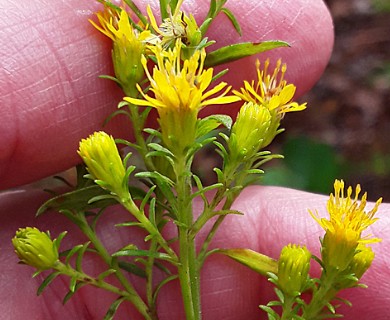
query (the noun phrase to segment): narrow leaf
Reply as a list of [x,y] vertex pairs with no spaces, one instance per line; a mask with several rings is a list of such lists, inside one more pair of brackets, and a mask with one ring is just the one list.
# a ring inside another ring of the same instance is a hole
[[153,257],[159,259],[166,260],[170,260],[170,256],[167,254],[162,253],[158,252],[153,252],[145,250],[140,250],[128,249],[124,249],[126,250],[121,250],[116,252],[113,254],[112,255],[113,257],[124,256],[142,256]]
[[37,294],[38,296],[41,295],[45,288],[59,275],[60,275],[60,272],[54,272],[50,274],[49,274],[43,281],[41,285],[39,286],[37,290]]
[[110,320],[114,319],[115,314],[117,311],[120,305],[126,299],[123,297],[119,297],[121,298],[116,299],[111,305],[104,317],[103,320]]
[[222,11],[228,18],[231,22],[233,26],[239,35],[242,36],[242,31],[240,26],[237,20],[234,15],[230,10],[225,7],[221,9],[221,13]]
[[218,49],[208,54],[205,61],[205,66],[210,67],[233,61],[249,56],[263,52],[273,49],[281,47],[288,47],[289,45],[287,42],[275,40],[276,41],[266,41],[258,43],[252,43],[248,42],[229,45]]
[[88,203],[90,199],[105,195],[106,196],[110,194],[97,185],[93,185],[89,186],[62,194],[52,198],[44,203],[38,210],[36,214],[37,216],[41,215],[47,211],[52,209],[57,211],[66,210],[79,211],[105,207],[117,203],[114,199],[108,197],[104,198],[100,201],[96,201],[92,203]]
[[153,301],[156,302],[158,295],[162,287],[168,283],[178,278],[178,275],[174,275],[170,276],[161,281],[157,286],[153,294]]
[[143,278],[146,278],[146,272],[141,268],[135,264],[123,261],[118,261],[118,264],[120,268],[128,272]]
[[69,300],[79,289],[85,285],[87,284],[85,283],[78,282],[74,287],[72,292],[72,290],[68,291],[68,292],[65,296],[62,302],[65,305]]

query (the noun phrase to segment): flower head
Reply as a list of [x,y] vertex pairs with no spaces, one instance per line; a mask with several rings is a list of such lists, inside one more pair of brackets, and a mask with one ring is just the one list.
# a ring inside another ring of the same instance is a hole
[[121,198],[129,196],[127,185],[125,168],[118,151],[115,141],[113,137],[104,132],[100,131],[91,135],[86,139],[82,139],[80,143],[78,153],[82,158],[86,165],[88,170],[95,182],[104,188],[112,192]]
[[13,245],[16,253],[22,263],[32,266],[39,270],[45,270],[53,267],[59,258],[58,249],[55,244],[50,238],[48,234],[37,229],[37,228],[28,227],[26,228],[20,228],[12,240]]
[[270,111],[274,111],[282,118],[286,112],[300,111],[306,108],[306,103],[300,104],[292,101],[296,88],[294,84],[288,84],[284,77],[287,68],[286,64],[282,64],[281,60],[279,59],[273,72],[272,75],[268,73],[269,59],[266,59],[263,70],[260,70],[260,63],[257,59],[256,66],[258,79],[256,84],[253,80],[250,84],[248,81],[244,81],[244,86],[240,92],[235,90],[232,92],[245,101],[256,103],[266,106]]
[[293,296],[299,295],[304,289],[307,283],[310,264],[311,254],[308,249],[304,246],[300,246],[292,244],[289,244],[282,249],[278,263],[278,285],[285,295],[286,294]]
[[141,62],[141,55],[145,52],[148,41],[153,37],[149,30],[138,31],[132,27],[129,17],[126,11],[123,8],[120,13],[106,6],[105,11],[97,13],[100,26],[90,20],[93,26],[108,37],[113,41],[113,50],[112,54],[115,74],[117,79],[125,91],[126,92],[134,91],[136,83],[140,82],[144,76],[144,71]]
[[325,267],[331,267],[340,271],[345,270],[349,265],[357,253],[358,244],[366,244],[380,241],[380,239],[367,236],[363,237],[362,232],[377,220],[374,216],[382,199],[378,200],[373,209],[366,213],[365,209],[367,200],[367,193],[364,193],[360,201],[358,199],[361,190],[360,185],[356,186],[355,197],[352,197],[352,187],[348,187],[346,196],[344,193],[344,182],[341,180],[336,180],[334,184],[335,194],[331,194],[327,205],[327,209],[330,217],[329,220],[323,218],[319,218],[317,214],[310,212],[313,217],[326,232],[322,244],[322,256]]
[[[129,97],[123,99],[135,105],[144,106],[152,106],[158,110],[163,137],[164,142],[168,145],[176,142],[168,143],[168,140],[176,137],[181,139],[183,145],[188,145],[188,142],[194,139],[197,116],[199,110],[208,105],[230,103],[241,99],[235,96],[225,96],[230,89],[225,82],[221,82],[213,88],[207,91],[213,76],[213,68],[203,69],[206,54],[204,50],[197,50],[189,59],[181,60],[181,39],[176,42],[174,49],[166,51],[159,44],[151,49],[156,57],[157,65],[154,67],[152,75],[148,71],[146,57],[141,58],[147,76],[150,81],[150,90],[155,96],[145,94],[138,85],[138,88],[144,99],[137,99]],[[211,98],[211,96],[219,93],[218,96]]]
[[256,61],[257,75],[257,82],[253,81],[250,84],[248,81],[244,81],[244,87],[240,89],[240,91],[233,90],[233,93],[245,101],[253,103],[268,109],[271,115],[271,119],[267,134],[262,141],[262,147],[265,147],[270,144],[276,135],[282,131],[279,127],[281,119],[283,118],[286,112],[299,111],[306,109],[306,103],[300,104],[292,101],[296,88],[294,84],[288,84],[284,77],[287,68],[286,64],[282,64],[281,60],[278,60],[275,68],[272,74],[268,74],[269,60],[267,59],[264,64],[263,70],[260,69],[260,64],[259,60]]

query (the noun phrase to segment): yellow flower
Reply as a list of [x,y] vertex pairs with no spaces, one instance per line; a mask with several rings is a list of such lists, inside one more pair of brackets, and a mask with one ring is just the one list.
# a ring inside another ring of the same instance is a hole
[[[224,104],[234,102],[241,99],[235,96],[225,96],[230,89],[225,82],[221,82],[213,88],[207,91],[213,76],[213,68],[205,69],[203,67],[206,54],[204,50],[197,51],[188,59],[181,61],[181,39],[177,40],[174,50],[165,51],[159,44],[151,49],[155,55],[157,63],[153,70],[152,76],[148,71],[146,57],[141,58],[147,76],[150,82],[150,90],[154,93],[153,97],[143,93],[141,87],[137,86],[144,99],[137,99],[125,96],[124,100],[133,104],[141,106],[151,106],[158,110],[160,123],[164,142],[168,147],[179,144],[183,148],[189,145],[195,138],[195,133],[197,117],[199,110],[206,106],[216,104]],[[211,96],[219,93],[218,96],[211,98]]]
[[113,50],[112,54],[115,74],[117,79],[127,94],[136,92],[135,87],[136,83],[140,82],[144,76],[144,71],[141,62],[141,56],[145,51],[146,45],[152,37],[151,31],[147,30],[140,32],[132,27],[127,13],[123,8],[120,13],[106,6],[105,11],[97,13],[100,26],[90,20],[91,24],[98,30],[110,38],[113,42]]
[[88,137],[87,139],[82,139],[80,143],[78,153],[82,158],[86,165],[88,170],[95,182],[103,188],[115,193],[119,198],[124,199],[129,197],[128,186],[125,167],[120,156],[114,139],[106,133],[101,131],[102,132],[96,132]]
[[42,232],[36,228],[28,227],[26,228],[20,228],[16,233],[12,241],[16,253],[22,263],[32,266],[39,270],[45,270],[53,267],[59,259],[58,249],[47,233]]
[[299,111],[306,109],[306,103],[300,104],[291,101],[295,93],[296,87],[292,84],[287,84],[286,80],[283,79],[287,68],[286,64],[282,64],[281,60],[279,59],[272,75],[268,73],[269,59],[266,59],[263,70],[260,70],[260,63],[257,59],[256,66],[258,79],[256,85],[253,80],[250,84],[248,81],[244,81],[244,88],[241,88],[241,92],[233,90],[233,93],[246,101],[266,106],[271,111],[275,111],[282,118],[286,112]]
[[308,274],[310,266],[311,253],[309,251],[305,246],[301,246],[293,244],[289,244],[282,249],[278,263],[278,286],[283,292],[283,293],[291,296],[295,296],[299,295],[304,289],[308,279]]
[[327,209],[330,217],[329,220],[323,218],[319,218],[318,213],[310,212],[313,217],[326,232],[322,242],[322,257],[325,268],[331,267],[340,271],[345,270],[349,265],[358,251],[357,249],[359,244],[364,244],[377,242],[381,240],[377,238],[371,238],[368,236],[362,237],[362,232],[377,220],[374,216],[382,199],[378,200],[373,209],[366,213],[365,209],[367,200],[367,193],[364,193],[360,201],[358,199],[361,190],[360,185],[357,185],[354,199],[352,196],[352,187],[348,187],[346,196],[344,193],[344,182],[341,180],[336,180],[334,184],[335,194],[331,194],[327,205]]

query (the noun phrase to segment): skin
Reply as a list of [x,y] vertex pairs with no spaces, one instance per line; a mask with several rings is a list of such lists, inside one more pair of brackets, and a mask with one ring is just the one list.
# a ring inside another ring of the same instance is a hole
[[[38,219],[34,219],[34,212],[47,197],[39,187],[20,186],[71,167],[80,161],[76,153],[79,140],[102,128],[102,120],[114,110],[123,96],[112,82],[96,79],[99,74],[112,74],[109,50],[110,44],[104,36],[97,33],[86,21],[100,7],[92,1],[55,1],[35,0],[24,3],[12,0],[2,3],[3,17],[0,22],[0,54],[2,61],[0,76],[0,99],[2,124],[0,128],[0,188],[20,187],[0,193],[0,212],[3,218],[0,236],[2,281],[0,292],[0,309],[5,318],[20,319],[101,319],[114,297],[100,290],[84,287],[64,308],[60,303],[66,291],[67,280],[57,279],[39,299],[34,295],[42,278],[31,279],[32,268],[16,265],[17,260],[9,241],[19,227],[36,226],[44,230],[50,229],[54,237],[64,230],[70,231],[63,245],[82,243],[86,240],[64,217],[53,213]],[[299,95],[310,89],[322,73],[330,56],[333,40],[332,21],[323,2],[318,0],[280,1],[230,1],[227,6],[236,14],[243,28],[244,37],[240,40],[222,16],[210,30],[209,37],[222,45],[237,41],[285,40],[292,44],[292,48],[275,50],[259,57],[270,57],[271,61],[281,57],[288,65],[287,79],[297,85]],[[247,247],[277,258],[283,245],[292,242],[301,244],[308,243],[311,252],[318,254],[321,229],[309,215],[307,209],[318,209],[320,214],[325,215],[326,197],[282,188],[264,187],[251,187],[242,194],[235,204],[235,209],[245,212],[244,216],[229,216],[219,231],[213,245],[217,247]],[[228,258],[215,255],[207,260],[202,276],[202,287],[204,319],[259,319],[266,318],[257,306],[272,299],[272,289],[265,280]],[[353,301],[354,308],[341,308],[347,319],[385,319],[389,313],[388,257],[389,219],[390,205],[381,205],[378,215],[381,219],[367,232],[383,239],[383,243],[375,245],[376,259],[363,279],[370,288],[347,292],[342,296]],[[112,224],[124,217],[122,212],[116,208],[104,218],[99,231],[109,249],[117,249],[124,241],[142,244],[142,235],[131,234],[130,239],[126,229],[112,231]],[[162,290],[159,302],[160,319],[181,319],[183,314],[177,284],[170,284]],[[229,65],[230,73],[223,80],[228,81],[237,88],[244,79],[252,79],[254,75],[254,57]],[[105,129],[115,136],[130,138],[128,124],[122,119],[116,119]],[[200,1],[190,1],[183,6],[198,17],[205,13]],[[139,319],[132,308],[122,305],[117,319]],[[88,256],[85,268],[87,272],[95,273],[102,269],[100,262]],[[238,109],[233,106],[219,110],[235,115]]]

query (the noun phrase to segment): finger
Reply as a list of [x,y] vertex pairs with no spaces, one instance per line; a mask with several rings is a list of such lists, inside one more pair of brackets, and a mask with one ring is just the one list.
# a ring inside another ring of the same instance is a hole
[[[26,4],[19,1],[9,1],[5,3],[5,13],[0,22],[0,53],[3,58],[0,74],[0,98],[2,123],[0,127],[0,189],[26,183],[63,170],[76,164],[79,160],[76,152],[79,140],[102,128],[102,123],[107,116],[116,110],[116,106],[122,95],[112,82],[97,79],[98,74],[112,74],[109,40],[95,30],[87,21],[99,7],[94,1],[52,1],[34,0]],[[288,63],[288,78],[295,83],[301,93],[310,88],[322,72],[329,57],[333,39],[331,18],[322,0],[312,0],[309,5],[303,0],[282,2],[249,0],[228,2],[228,6],[235,14],[243,27],[244,37],[239,38],[224,16],[219,17],[211,28],[209,38],[217,40],[219,46],[240,41],[257,41],[279,39],[291,42],[292,48],[279,49],[265,55],[275,59],[281,57]],[[253,57],[230,65],[231,72],[224,78],[237,86],[244,80],[254,76]],[[119,137],[129,137],[129,130],[124,121],[117,120],[104,129]],[[209,1],[184,3],[195,11],[197,17],[204,17]],[[237,113],[235,108],[223,107],[223,112]]]
[[[34,292],[42,279],[30,280],[32,268],[15,265],[17,260],[9,241],[18,227],[29,225],[37,225],[43,230],[50,229],[54,236],[65,230],[69,230],[69,235],[64,239],[63,249],[68,248],[69,243],[78,244],[86,241],[80,233],[58,214],[51,214],[34,221],[30,211],[40,204],[42,195],[31,191],[27,194],[19,193],[2,195],[0,199],[0,212],[19,212],[19,216],[5,215],[0,239],[3,244],[0,266],[4,272],[4,284],[0,292],[0,297],[3,304],[2,310],[11,310],[19,314],[12,319],[23,319],[34,309],[37,315],[45,316],[50,313],[52,317],[60,320],[69,318],[87,310],[90,318],[101,318],[115,297],[101,290],[82,288],[69,302],[65,307],[59,307],[61,299],[66,292],[67,281],[56,280],[42,297],[36,298]],[[213,247],[228,248],[249,248],[269,255],[274,258],[278,258],[281,248],[288,243],[306,244],[313,254],[319,255],[319,237],[323,235],[321,229],[308,213],[308,209],[318,209],[320,215],[326,217],[326,205],[327,197],[282,188],[262,187],[252,187],[243,192],[233,208],[242,212],[243,216],[228,216],[217,233]],[[265,319],[265,315],[258,309],[258,305],[267,303],[271,299],[275,299],[272,288],[266,280],[245,267],[223,256],[212,255],[206,261],[202,274],[202,298],[204,319]],[[383,204],[378,213],[379,219],[368,232],[374,236],[383,238],[383,243],[372,246],[377,255],[373,264],[361,280],[368,285],[368,289],[355,289],[341,293],[341,297],[349,299],[353,304],[352,308],[339,309],[347,318],[368,320],[373,318],[383,320],[387,317],[387,298],[390,293],[390,289],[387,283],[389,258],[387,254],[390,230],[389,216],[390,208],[389,204]],[[112,250],[118,249],[130,241],[142,247],[143,235],[130,233],[128,229],[112,229],[113,224],[122,217],[109,212],[101,223],[99,230],[105,244]],[[158,305],[161,319],[179,319],[183,314],[179,288],[177,282],[173,282],[162,289]],[[86,261],[86,270],[95,274],[103,270],[103,265],[89,256]],[[120,309],[120,315],[128,314],[134,310],[125,304]],[[19,306],[19,301],[26,301],[25,306]],[[201,203],[196,202],[194,208],[200,208]],[[138,289],[142,287],[135,277]]]

